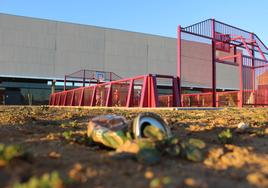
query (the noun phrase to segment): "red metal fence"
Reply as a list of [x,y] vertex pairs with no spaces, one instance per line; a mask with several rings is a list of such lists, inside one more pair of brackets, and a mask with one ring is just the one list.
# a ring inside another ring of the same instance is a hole
[[[211,101],[212,96],[212,92],[208,92],[206,93],[185,94],[182,94],[182,106],[185,107],[205,107],[212,106],[212,99]],[[239,106],[240,99],[239,94],[240,96],[240,92],[238,91],[232,91],[228,92],[217,92],[216,95],[216,106],[219,107],[235,107]]]
[[[75,89],[62,91],[57,93],[51,94],[49,104],[55,106],[90,106],[123,107],[175,107],[179,106],[179,100],[180,102],[178,87],[179,89],[178,81],[176,77],[163,75],[150,75],[139,76],[132,78],[124,79],[101,84],[93,85],[95,86],[82,87]],[[165,86],[169,89],[163,89],[159,88],[161,84]]]
[[[240,107],[247,105],[254,106],[268,106],[268,49],[256,34],[218,21],[213,19],[210,19],[185,27],[178,26],[178,69],[177,73],[179,80],[183,80],[192,83],[193,87],[206,88],[208,92],[200,94],[192,94],[182,95],[182,106],[218,106],[235,104]],[[230,88],[235,91],[230,92],[218,93],[217,90],[224,89],[230,90]],[[224,76],[230,76],[229,80],[223,77],[221,70],[229,70]],[[225,86],[218,86],[218,82],[224,83],[225,79]],[[187,47],[185,40],[192,46]],[[239,79],[239,87],[235,84]],[[226,103],[226,97],[231,99]],[[221,80],[216,80],[220,78]]]

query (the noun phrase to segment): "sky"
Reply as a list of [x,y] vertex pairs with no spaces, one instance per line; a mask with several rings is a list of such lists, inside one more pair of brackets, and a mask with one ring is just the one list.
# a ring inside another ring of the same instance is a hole
[[112,28],[139,32],[159,35],[171,37],[176,37],[176,31],[177,25],[187,26],[206,19],[211,18],[236,26],[255,33],[262,39],[265,44],[268,44],[268,1],[266,0],[216,0],[0,0],[0,12],[2,13],[55,20]]

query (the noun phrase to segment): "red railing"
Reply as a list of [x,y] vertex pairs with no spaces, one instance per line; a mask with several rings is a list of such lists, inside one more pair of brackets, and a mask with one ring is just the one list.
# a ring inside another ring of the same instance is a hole
[[[241,107],[240,102],[241,98],[243,102],[243,105],[262,106],[267,106],[268,102],[268,90],[262,90],[258,89],[260,90],[244,90],[242,94],[243,96],[244,97],[240,97],[241,93],[242,92],[238,91],[216,92],[216,106],[219,107]],[[181,105],[182,103],[182,107],[207,107],[212,106],[212,92],[208,92],[204,93],[182,94],[181,99],[182,97]]]
[[[202,93],[186,94],[182,94],[182,102],[181,102],[183,107],[208,107],[212,106],[212,92],[205,92],[207,93]],[[231,91],[227,92],[217,92],[216,95],[216,105],[217,107],[230,106],[239,106],[239,91]]]
[[[82,87],[76,89],[68,90],[51,94],[50,98],[49,105],[56,106],[89,106],[124,107],[175,107],[179,106],[179,90],[178,81],[177,77],[170,76],[164,75],[154,75],[148,74],[150,75],[136,76],[138,77],[124,79],[95,85],[94,86]],[[169,100],[162,100],[166,97],[161,93],[161,89],[158,88],[159,82],[161,85],[161,82],[165,83],[169,83],[168,89],[171,94],[169,97]]]

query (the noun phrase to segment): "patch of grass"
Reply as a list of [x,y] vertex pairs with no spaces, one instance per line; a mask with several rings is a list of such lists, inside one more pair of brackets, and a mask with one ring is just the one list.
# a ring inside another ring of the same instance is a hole
[[218,137],[219,141],[223,144],[229,144],[233,142],[233,134],[230,129],[225,129],[227,130],[224,130],[218,134]]
[[62,134],[63,138],[69,142],[72,142],[77,143],[83,145],[92,145],[93,143],[92,139],[89,137],[88,137],[86,133],[82,131],[64,131]]
[[65,139],[68,141],[71,141],[72,139],[72,131],[64,131],[62,134],[62,135],[64,138]]
[[10,161],[15,158],[21,157],[25,155],[25,153],[20,146],[14,145],[10,145],[6,146],[6,145],[0,143],[0,166],[4,166]]
[[79,126],[78,122],[76,120],[71,122],[70,121],[70,126],[73,128],[78,128]]
[[172,183],[172,178],[168,176],[164,176],[166,177],[157,178],[153,178],[150,182],[150,188],[158,188],[168,186]]
[[59,174],[57,173],[59,172],[53,172],[50,174],[47,173],[43,175],[39,178],[34,176],[32,177],[31,177],[29,181],[24,183],[16,183],[11,187],[14,188],[62,188],[64,187],[64,183],[62,179],[61,179]]
[[253,136],[263,137],[267,134],[266,133],[264,129],[256,129],[252,131],[251,132],[252,137]]

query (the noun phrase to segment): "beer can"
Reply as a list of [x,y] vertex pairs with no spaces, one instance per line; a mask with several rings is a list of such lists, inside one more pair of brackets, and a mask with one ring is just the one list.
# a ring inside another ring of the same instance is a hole
[[167,138],[171,137],[171,132],[169,128],[165,122],[160,116],[155,113],[149,112],[143,112],[145,113],[140,113],[134,120],[132,124],[132,131],[135,138],[136,139],[140,139],[145,137],[144,130],[145,130],[147,126],[151,126],[155,128],[156,129],[150,129],[157,132],[159,129],[166,139]]

